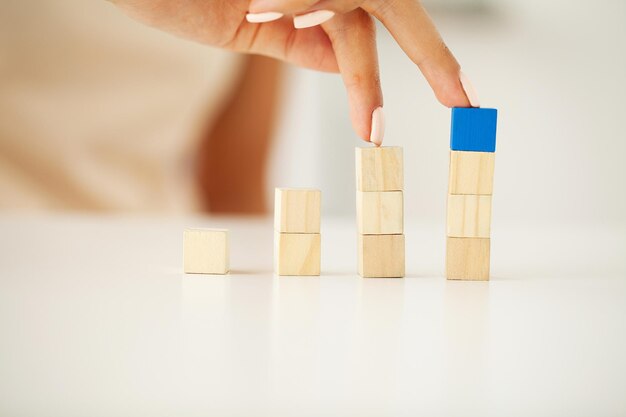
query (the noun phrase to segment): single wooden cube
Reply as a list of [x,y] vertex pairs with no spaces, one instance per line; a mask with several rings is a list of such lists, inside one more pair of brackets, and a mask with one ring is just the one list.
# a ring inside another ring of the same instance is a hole
[[447,236],[452,237],[471,237],[490,238],[491,208],[492,195],[449,195],[447,207]]
[[450,151],[450,158],[449,185],[449,194],[493,195],[493,181],[495,161],[495,153],[483,152]]
[[309,234],[295,233],[285,233],[275,232],[274,241],[274,264],[276,274],[281,275],[304,276],[315,276],[320,275],[321,263],[321,235],[318,233]]
[[356,169],[357,191],[399,191],[403,190],[403,149],[400,147],[378,147],[362,148],[358,147],[356,150]]
[[367,192],[357,191],[357,220],[358,232],[361,234],[403,234],[403,191]]
[[490,238],[467,238],[447,237],[446,264],[446,271],[447,279],[452,280],[489,280],[490,272]]
[[184,232],[183,253],[184,261],[184,273],[213,274],[225,274],[229,272],[229,232],[225,229],[186,229]]
[[450,146],[452,150],[486,152],[495,152],[496,144],[497,116],[497,110],[488,108],[452,108]]
[[274,223],[275,227],[275,231],[286,233],[320,233],[321,201],[321,191],[314,189],[275,188],[275,194]]
[[358,235],[358,273],[363,277],[379,277],[400,278],[405,276],[405,238],[402,233],[397,235]]

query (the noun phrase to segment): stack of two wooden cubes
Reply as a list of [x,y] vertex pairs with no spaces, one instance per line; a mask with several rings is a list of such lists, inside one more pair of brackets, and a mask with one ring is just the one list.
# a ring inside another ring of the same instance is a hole
[[447,239],[446,272],[448,279],[472,280],[488,280],[490,275],[490,230],[496,136],[497,110],[480,108],[453,108],[452,115],[450,165],[447,216]]
[[405,247],[403,205],[403,152],[401,147],[381,147],[379,148],[356,148],[357,215],[358,237],[358,272],[363,277],[405,277]]
[[313,276],[320,275],[321,263],[321,236],[320,232],[321,214],[321,191],[314,189],[276,188],[275,193],[274,246],[274,266],[276,274],[281,275],[304,276]]

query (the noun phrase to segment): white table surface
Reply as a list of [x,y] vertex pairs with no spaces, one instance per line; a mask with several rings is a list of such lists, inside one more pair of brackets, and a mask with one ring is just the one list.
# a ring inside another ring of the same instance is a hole
[[[269,220],[241,219],[179,219],[175,220],[105,217],[0,217],[0,416],[420,416],[561,416],[626,416],[626,234],[623,228],[567,228],[539,229],[494,227],[491,282],[447,282],[443,277],[444,247],[443,227],[407,225],[407,277],[403,279],[360,279],[355,274],[355,233],[352,221],[328,221],[323,225],[322,276],[318,278],[276,277],[272,274],[272,232]],[[184,226],[226,226],[232,230],[232,273],[226,277],[182,274],[182,234]]]

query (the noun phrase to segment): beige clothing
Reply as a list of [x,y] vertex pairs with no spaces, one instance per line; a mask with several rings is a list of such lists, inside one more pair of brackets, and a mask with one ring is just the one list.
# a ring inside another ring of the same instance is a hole
[[0,210],[40,209],[161,211],[165,212],[193,210],[199,207],[192,168],[201,129],[206,128],[233,87],[241,60],[237,56],[177,38],[133,21],[105,0],[0,0]]

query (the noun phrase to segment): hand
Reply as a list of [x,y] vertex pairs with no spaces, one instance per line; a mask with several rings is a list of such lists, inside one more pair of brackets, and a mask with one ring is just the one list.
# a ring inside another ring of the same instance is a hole
[[[472,89],[466,84],[467,96],[461,83],[462,76],[459,65],[442,40],[429,17],[417,0],[251,0],[146,0],[110,0],[138,20],[180,36],[214,46],[241,52],[266,55],[312,69],[330,72],[340,71],[348,93],[352,123],[358,135],[363,139],[381,145],[384,132],[383,100],[380,84],[373,15],[385,25],[405,52],[418,66],[428,81],[440,102],[449,107],[460,107],[479,106]],[[296,29],[292,21],[282,15],[296,15],[295,23],[307,29]],[[250,23],[246,18],[252,21],[267,20],[262,23]],[[330,17],[319,25],[311,25]]]

